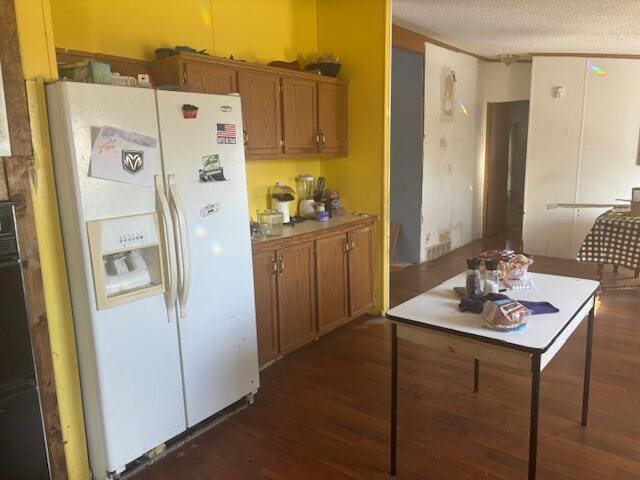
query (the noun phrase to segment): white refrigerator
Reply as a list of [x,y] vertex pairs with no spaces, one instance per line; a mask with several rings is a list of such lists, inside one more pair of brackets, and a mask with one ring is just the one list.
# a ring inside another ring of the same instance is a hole
[[103,479],[123,472],[127,464],[235,402],[256,392],[259,386],[254,298],[240,97],[153,90],[56,81],[46,87],[49,120],[66,262],[69,278],[91,468],[94,478]]

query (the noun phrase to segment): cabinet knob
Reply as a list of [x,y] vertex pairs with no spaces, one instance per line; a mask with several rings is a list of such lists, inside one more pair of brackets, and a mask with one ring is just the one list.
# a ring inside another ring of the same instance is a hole
[[272,264],[272,275],[276,275],[278,273],[278,269],[277,262],[275,257],[273,257],[271,258]]
[[278,256],[279,268],[279,272],[281,275],[284,271],[284,260],[282,256]]
[[319,135],[319,144],[323,147],[326,142],[326,137],[324,133],[322,132],[320,132]]
[[245,128],[243,128],[243,142],[244,146],[247,146],[249,142],[249,136]]

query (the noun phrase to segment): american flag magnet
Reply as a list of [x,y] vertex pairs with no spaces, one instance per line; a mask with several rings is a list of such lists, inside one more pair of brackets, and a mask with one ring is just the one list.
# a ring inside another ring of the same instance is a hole
[[236,144],[236,128],[235,124],[221,123],[217,123],[217,144]]

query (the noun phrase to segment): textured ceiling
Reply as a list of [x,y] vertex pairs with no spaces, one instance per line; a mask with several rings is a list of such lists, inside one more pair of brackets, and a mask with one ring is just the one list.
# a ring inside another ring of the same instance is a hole
[[494,56],[506,53],[550,52],[640,54],[640,0],[413,0],[392,0],[394,22],[471,52],[486,56]]

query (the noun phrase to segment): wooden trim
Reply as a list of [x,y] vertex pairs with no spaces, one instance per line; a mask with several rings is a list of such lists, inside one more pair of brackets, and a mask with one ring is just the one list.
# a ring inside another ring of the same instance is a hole
[[39,260],[34,213],[32,203],[29,176],[30,162],[24,157],[11,157],[4,160],[9,186],[9,197],[15,204],[19,246],[22,253],[22,259],[27,318],[31,340],[48,454],[51,479],[56,480],[67,478],[67,469],[58,407],[56,387],[55,383],[43,284]]
[[74,62],[89,59],[94,59],[103,61],[109,63],[124,63],[148,69],[152,62],[147,60],[137,59],[93,52],[89,52],[64,48],[56,47],[56,55],[58,63],[65,62]]
[[531,56],[550,57],[568,57],[591,58],[600,58],[623,59],[627,59],[640,60],[640,54],[614,54],[592,53],[588,53],[556,52],[535,52],[530,54]]
[[0,200],[7,200],[9,199],[9,195],[7,182],[6,175],[3,162],[0,162]]
[[491,165],[491,158],[492,150],[491,152],[492,128],[492,116],[494,107],[492,102],[487,102],[486,124],[485,141],[485,161],[484,170],[483,193],[482,233],[482,238],[485,238],[487,229],[488,207],[488,199],[489,177]]
[[25,85],[23,75],[19,46],[14,4],[14,0],[0,0],[0,18],[2,18],[2,32],[0,36],[0,61],[2,66],[9,135],[12,155],[18,157],[32,155],[31,137]]
[[13,0],[0,0],[0,16],[3,20],[3,31],[0,35],[0,58],[2,62],[9,128],[13,156],[3,160],[7,182],[8,196],[15,204],[18,242],[21,251],[27,319],[33,354],[51,479],[56,480],[66,479],[68,475],[58,405],[42,276],[41,272],[29,172],[33,161],[30,121],[17,32],[17,25]]
[[[348,81],[342,79],[325,76],[299,71],[275,67],[253,63],[227,59],[219,57],[202,55],[203,54],[183,53],[179,53],[178,56],[181,62],[196,62],[206,64],[224,65],[234,69],[240,70],[262,72],[267,72],[278,76],[295,77],[322,82],[348,85]],[[155,62],[160,62],[163,60],[158,60]]]
[[156,66],[166,62],[182,62],[222,65],[238,70],[264,72],[280,76],[290,76],[311,79],[320,82],[348,85],[347,80],[298,71],[241,61],[225,59],[220,57],[182,52],[176,55],[156,60],[143,60],[105,54],[59,48],[55,48],[58,62],[75,62],[87,59],[94,59],[103,61],[112,65],[112,70],[118,71],[122,74],[131,74],[135,72],[155,70]]
[[429,43],[458,53],[462,53],[476,58],[479,60],[487,62],[494,61],[499,61],[482,56],[454,46],[396,24],[392,24],[392,46],[402,48],[424,54],[425,48],[424,44]]

